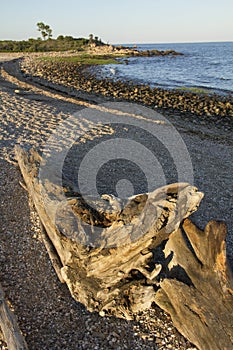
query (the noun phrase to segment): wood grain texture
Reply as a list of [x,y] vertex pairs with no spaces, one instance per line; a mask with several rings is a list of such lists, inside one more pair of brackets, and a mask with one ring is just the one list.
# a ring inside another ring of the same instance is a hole
[[[200,349],[205,350],[229,350],[233,348],[233,282],[232,275],[227,263],[226,258],[225,240],[227,232],[226,225],[221,222],[210,221],[207,225],[204,231],[199,230],[188,218],[183,222],[183,228],[185,232],[185,237],[180,228],[170,236],[165,248],[165,255],[174,254],[170,264],[170,270],[175,266],[181,266],[185,271],[193,284],[188,285],[177,280],[165,279],[160,283],[160,288],[156,294],[156,303],[162,308],[171,314],[174,324],[180,332]],[[189,242],[187,245],[187,238]]]

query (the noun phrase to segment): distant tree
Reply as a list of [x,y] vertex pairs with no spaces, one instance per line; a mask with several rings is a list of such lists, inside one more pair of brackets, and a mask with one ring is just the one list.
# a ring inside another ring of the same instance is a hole
[[52,30],[49,25],[47,25],[42,22],[39,22],[37,23],[38,31],[42,33],[41,34],[43,39],[46,40],[47,37],[48,39],[52,37]]
[[68,41],[72,41],[75,39],[71,36],[66,36],[65,35],[64,40]]
[[49,40],[52,36],[52,29],[48,26],[46,26],[47,28],[46,27],[48,38]]
[[93,43],[94,39],[94,35],[93,34],[89,34],[89,42],[90,44]]

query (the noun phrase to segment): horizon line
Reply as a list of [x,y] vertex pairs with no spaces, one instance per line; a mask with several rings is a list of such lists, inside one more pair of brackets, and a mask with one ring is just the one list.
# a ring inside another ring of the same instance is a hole
[[163,41],[155,42],[134,42],[116,43],[112,43],[112,45],[135,45],[144,44],[148,45],[153,44],[185,44],[202,43],[232,43],[233,41],[233,40],[222,40],[218,41],[212,40],[207,41],[206,40],[202,41],[182,41],[162,42]]
[[[103,43],[105,43],[109,45],[132,45],[149,44],[147,45],[154,44],[179,44],[206,43],[229,43],[233,42],[233,40],[202,40],[196,41],[198,40],[190,41],[187,40],[183,41],[137,41],[139,42],[132,41],[126,42],[128,41],[120,42],[112,42],[108,40],[107,41]],[[36,40],[39,38],[33,38],[31,37],[27,39],[0,39],[0,41],[14,41],[18,42],[22,41],[26,41],[30,39],[34,39]],[[75,39],[80,38],[88,39],[87,38],[83,37],[77,37],[73,36],[74,40]],[[52,39],[58,39],[52,37]],[[72,36],[73,35],[66,35],[68,36]]]

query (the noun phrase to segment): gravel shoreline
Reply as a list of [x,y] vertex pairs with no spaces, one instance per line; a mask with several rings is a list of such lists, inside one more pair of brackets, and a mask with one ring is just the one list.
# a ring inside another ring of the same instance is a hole
[[[66,287],[60,284],[56,277],[40,237],[40,229],[37,215],[28,205],[27,193],[18,183],[22,181],[19,169],[9,162],[14,160],[13,148],[15,144],[36,146],[41,148],[58,124],[83,107],[66,101],[66,94],[62,101],[16,85],[2,78],[0,82],[1,105],[0,109],[2,124],[0,160],[1,200],[0,257],[0,279],[8,299],[12,305],[30,349],[127,349],[196,349],[181,336],[174,328],[168,315],[155,307],[138,315],[135,321],[131,322],[113,318],[102,318],[96,314],[91,314],[72,299]],[[215,123],[211,123],[211,118],[207,121],[195,118],[190,121],[190,117],[167,110],[164,114],[176,127],[183,137],[192,158],[195,176],[195,183],[205,194],[205,198],[198,212],[193,217],[196,223],[203,228],[209,219],[219,219],[227,222],[229,230],[227,245],[228,255],[233,267],[233,222],[230,205],[231,201],[233,142],[231,121]],[[77,92],[77,97],[99,103],[107,100],[91,93]],[[13,63],[5,66],[9,73],[13,73],[20,78],[20,74]],[[0,350],[6,349],[3,344],[0,339]],[[63,93],[68,91],[63,87]]]
[[98,94],[118,100],[125,100],[146,105],[155,108],[170,108],[190,115],[191,116],[198,115],[204,118],[212,116],[223,117],[233,117],[233,98],[231,95],[227,96],[222,96],[214,94],[199,94],[178,90],[167,90],[160,88],[152,88],[147,85],[139,84],[139,85],[132,82],[126,82],[119,80],[115,81],[109,78],[98,78],[98,67],[90,67],[67,61],[59,61],[55,56],[43,59],[28,57],[20,63],[20,68],[26,78],[38,78],[43,80],[44,85],[48,81],[58,84],[64,85],[72,90],[81,90]]

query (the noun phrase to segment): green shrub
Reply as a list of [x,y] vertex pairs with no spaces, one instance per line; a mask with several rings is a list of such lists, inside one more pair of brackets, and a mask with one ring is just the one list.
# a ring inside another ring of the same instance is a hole
[[[35,39],[31,38],[27,40],[19,41],[12,41],[8,40],[0,41],[0,52],[36,52],[59,51],[63,51],[74,50],[81,51],[85,49],[89,43],[89,39],[83,38],[74,38],[71,36],[65,36],[61,35],[56,39],[50,38],[46,40],[43,40],[40,38]],[[101,45],[105,45],[102,43],[101,41]]]

